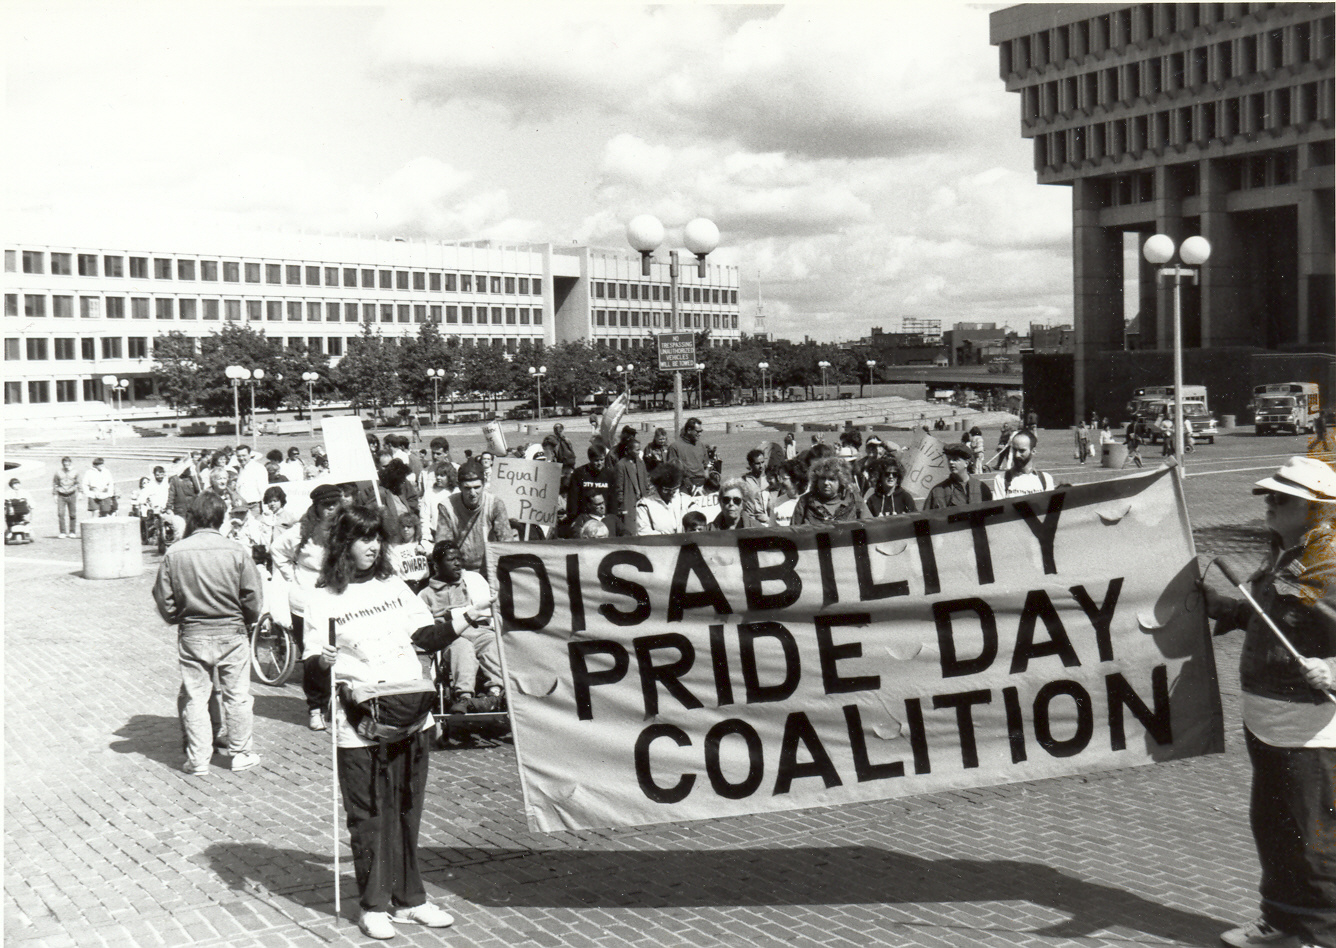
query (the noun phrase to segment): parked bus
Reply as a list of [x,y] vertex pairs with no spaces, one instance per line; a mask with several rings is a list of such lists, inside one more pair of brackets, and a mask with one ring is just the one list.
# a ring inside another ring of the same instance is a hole
[[1256,435],[1260,436],[1274,431],[1288,430],[1292,433],[1310,433],[1315,430],[1321,410],[1319,384],[1311,382],[1285,382],[1255,386],[1253,404]]

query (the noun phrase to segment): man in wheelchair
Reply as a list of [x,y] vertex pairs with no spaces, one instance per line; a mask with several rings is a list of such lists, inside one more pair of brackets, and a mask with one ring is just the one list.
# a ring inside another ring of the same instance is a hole
[[[458,636],[444,651],[441,676],[447,675],[450,699],[449,713],[495,712],[503,709],[502,673],[497,642],[491,619],[490,588],[480,573],[463,569],[459,546],[452,541],[444,540],[435,543],[430,556],[431,579],[419,595],[437,619],[447,617]],[[438,679],[438,687],[445,683]]]

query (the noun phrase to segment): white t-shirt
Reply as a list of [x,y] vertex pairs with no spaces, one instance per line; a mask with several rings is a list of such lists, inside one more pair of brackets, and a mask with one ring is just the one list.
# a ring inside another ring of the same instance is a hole
[[[330,619],[334,619],[339,656],[333,668],[336,681],[357,684],[410,681],[424,678],[422,665],[411,641],[411,633],[434,622],[429,609],[400,578],[393,578],[350,584],[342,594],[334,594],[329,588],[319,587],[308,591],[305,606],[306,633],[303,660],[318,656],[327,643]],[[348,726],[340,704],[335,702],[339,747],[372,746]]]
[[1245,691],[1242,696],[1242,715],[1245,726],[1261,741],[1272,746],[1292,748],[1307,747],[1336,748],[1336,705],[1329,701],[1319,703],[1291,702],[1254,695]]
[[1054,489],[1054,482],[1052,476],[1046,472],[1031,472],[1019,474],[1012,477],[1009,488],[1007,482],[1006,472],[1001,472],[995,476],[992,486],[994,499],[1007,497],[1022,496]]

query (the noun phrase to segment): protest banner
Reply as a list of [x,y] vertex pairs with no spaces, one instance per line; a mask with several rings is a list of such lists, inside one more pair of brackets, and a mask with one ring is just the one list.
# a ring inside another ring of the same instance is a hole
[[562,467],[560,463],[504,457],[496,457],[488,487],[489,491],[504,502],[509,519],[527,524],[537,524],[550,533],[557,523]]
[[917,501],[923,501],[933,486],[947,479],[949,472],[943,445],[939,440],[926,432],[920,432],[918,438],[910,447],[907,456],[903,486]]
[[367,481],[377,482],[377,472],[367,442],[367,437],[360,418],[353,416],[337,416],[323,419],[322,428],[326,453],[330,468],[329,482],[336,483]]
[[564,543],[492,544],[489,549],[517,756],[530,826],[539,831],[645,824],[856,802],[1154,763],[1223,750],[1222,712],[1181,486],[1164,470],[977,505],[829,527],[746,531]]

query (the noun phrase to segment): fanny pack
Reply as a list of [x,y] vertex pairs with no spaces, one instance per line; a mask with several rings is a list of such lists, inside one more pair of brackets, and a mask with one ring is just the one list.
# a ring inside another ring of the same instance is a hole
[[357,735],[365,740],[381,743],[389,743],[405,739],[417,731],[431,715],[436,701],[435,685],[429,681],[421,679],[407,682],[363,684],[353,685],[340,683],[339,693],[349,724]]

